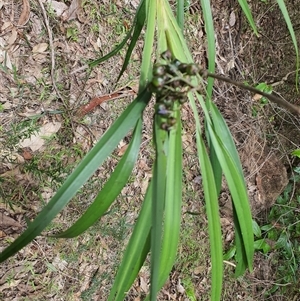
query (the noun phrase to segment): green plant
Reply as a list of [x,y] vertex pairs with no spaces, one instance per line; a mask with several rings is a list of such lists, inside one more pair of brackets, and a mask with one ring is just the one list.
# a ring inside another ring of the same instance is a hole
[[[268,99],[266,97],[259,95],[257,97],[253,97],[253,100],[257,102],[252,106],[252,116],[256,117],[259,111],[268,103]],[[255,88],[263,92],[271,94],[273,89],[272,86],[270,86],[265,83],[259,83]]]
[[[290,182],[281,196],[279,196],[275,204],[268,215],[267,219],[267,223],[260,226],[253,220],[253,231],[256,238],[254,244],[255,250],[262,253],[267,256],[272,253],[271,262],[277,268],[276,283],[266,294],[269,295],[280,289],[281,293],[285,293],[288,284],[294,284],[298,283],[299,274],[298,269],[300,262],[300,243],[299,245],[300,230],[299,213],[298,211],[300,200],[297,190],[293,198],[293,185],[300,182],[300,168],[294,170],[295,174],[290,180]],[[235,253],[235,245],[224,255],[224,261],[234,257]]]
[[77,27],[70,27],[66,29],[68,30],[67,31],[66,34],[67,38],[73,41],[77,42],[78,40],[78,31]]
[[298,157],[299,159],[300,157],[300,149],[297,149],[293,150],[291,154],[294,156]]
[[281,196],[277,199],[276,203],[272,208],[268,216],[266,224],[260,227],[262,233],[262,237],[270,242],[273,242],[273,248],[268,250],[268,251],[272,252],[271,263],[272,264],[277,267],[276,279],[277,279],[276,283],[266,294],[271,294],[278,290],[285,294],[286,293],[291,291],[290,287],[285,285],[291,284],[296,285],[293,289],[297,290],[297,285],[299,277],[300,253],[300,246],[299,242],[300,232],[299,212],[298,208],[300,203],[299,190],[293,191],[293,186],[300,182],[300,168],[294,169],[295,175],[290,180],[290,182]]
[[[29,243],[47,227],[55,217],[67,204],[117,146],[120,140],[134,128],[131,141],[125,153],[109,179],[85,213],[66,231],[59,233],[54,237],[75,237],[82,233],[105,214],[128,180],[138,155],[142,132],[142,118],[144,110],[153,94],[156,98],[155,113],[153,120],[153,140],[155,151],[152,179],[148,187],[141,210],[117,273],[108,300],[123,300],[150,252],[150,261],[151,280],[150,295],[147,299],[155,300],[158,292],[165,282],[173,265],[175,260],[180,228],[182,189],[182,158],[180,109],[183,102],[189,101],[195,118],[196,140],[207,214],[212,266],[212,281],[211,300],[220,300],[222,287],[223,263],[221,233],[218,205],[218,195],[220,191],[222,175],[226,178],[232,197],[236,240],[236,276],[243,274],[247,267],[251,270],[254,250],[251,214],[240,161],[230,132],[222,116],[211,99],[215,61],[215,52],[214,33],[210,3],[202,0],[202,6],[208,41],[209,75],[207,88],[204,86],[200,71],[193,63],[192,57],[183,37],[184,13],[184,1],[178,0],[177,7],[177,21],[174,16],[167,0],[142,0],[137,10],[133,25],[123,42],[107,56],[89,63],[91,68],[108,59],[122,49],[129,40],[129,45],[118,80],[122,75],[128,64],[134,47],[145,26],[145,39],[138,96],[107,131],[91,151],[86,155],[34,221],[30,222],[26,231],[0,254],[2,262]],[[246,1],[239,0],[241,6],[255,33],[257,32],[251,13]],[[206,126],[201,126],[198,110],[199,106],[203,112]],[[151,58],[154,46],[157,44],[155,54],[157,63],[153,69]],[[294,31],[289,26],[292,36]],[[281,0],[281,8],[285,7]],[[199,91],[205,91],[203,96]]]
[[14,149],[17,144],[27,138],[30,138],[30,136],[38,132],[39,128],[38,122],[38,118],[33,117],[33,118],[25,120],[21,122],[14,124],[12,124],[10,129],[6,132],[4,136],[6,143],[6,148],[9,149]]

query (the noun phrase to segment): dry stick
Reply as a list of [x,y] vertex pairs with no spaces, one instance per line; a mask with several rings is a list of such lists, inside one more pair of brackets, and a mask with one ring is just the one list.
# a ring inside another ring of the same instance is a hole
[[58,97],[63,101],[63,98],[62,98],[58,89],[54,78],[55,66],[55,58],[53,42],[52,32],[50,29],[49,21],[43,4],[41,0],[38,0],[40,6],[42,11],[45,23],[48,33],[49,40],[49,44],[51,59],[51,78],[54,89],[56,92]]
[[275,96],[271,94],[266,93],[259,90],[250,86],[237,82],[226,77],[225,77],[215,74],[209,72],[203,71],[202,74],[203,77],[210,77],[229,83],[234,85],[238,87],[263,96],[267,98],[274,103],[289,110],[291,112],[295,114],[300,115],[300,107],[290,103],[287,101],[281,98]]

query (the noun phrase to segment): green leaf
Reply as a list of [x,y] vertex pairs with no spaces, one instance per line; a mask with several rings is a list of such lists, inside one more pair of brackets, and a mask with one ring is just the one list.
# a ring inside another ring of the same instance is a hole
[[292,155],[297,157],[300,158],[300,149],[298,149],[291,152]]
[[284,249],[288,248],[288,237],[285,231],[282,231],[279,238],[278,239],[275,246],[278,249],[282,248]]
[[167,169],[166,188],[163,229],[163,236],[161,254],[159,282],[159,289],[161,288],[167,279],[176,259],[178,244],[180,234],[181,216],[182,190],[182,151],[181,130],[180,111],[176,110],[176,116],[177,122],[174,129],[169,132],[169,143],[167,157]]
[[177,10],[176,17],[178,25],[181,30],[182,32],[184,28],[184,11],[185,1],[183,0],[177,0]]
[[93,203],[89,207],[86,211],[70,228],[63,232],[58,234],[54,235],[54,237],[65,238],[69,238],[77,236],[84,232],[86,230],[105,214],[109,207],[119,194],[124,186],[126,185],[138,156],[141,139],[142,121],[139,119],[134,132],[133,137],[125,153],[107,182],[98,194]]
[[165,130],[160,129],[160,125],[161,119],[158,115],[155,115],[154,127],[155,131],[154,135],[155,139],[154,139],[156,154],[156,158],[154,163],[153,176],[152,180],[153,182],[152,205],[152,220],[151,243],[151,274],[150,278],[151,282],[150,293],[150,301],[156,301],[156,296],[159,289],[159,278],[161,254],[161,245],[162,237],[164,205],[165,205],[167,161],[168,145],[168,136]]
[[133,32],[129,46],[127,51],[125,57],[121,70],[117,79],[117,83],[121,77],[126,69],[128,65],[132,52],[134,48],[139,37],[143,27],[144,27],[146,17],[145,8],[145,0],[144,0],[140,2],[140,7],[137,12],[135,18],[136,20],[134,28],[134,32]]
[[[201,129],[199,117],[195,102],[193,96],[189,95],[190,101],[196,124],[196,140],[199,160],[202,177],[203,188],[204,192],[208,222],[210,245],[212,268],[212,281],[211,300],[220,300],[221,296],[223,273],[222,237],[221,232],[221,228],[219,214],[218,196],[213,171],[201,133]],[[199,97],[204,105],[201,94]]]
[[[238,154],[235,147],[231,134],[223,118],[214,103],[210,103],[211,115],[213,123],[210,122],[210,118],[205,106],[202,102],[207,122],[207,128],[212,142],[224,174],[228,184],[229,189],[232,194],[234,219],[236,232],[237,257],[239,260],[236,271],[237,276],[243,273],[245,268],[248,266],[251,272],[254,252],[253,245],[254,238],[253,237],[251,212],[248,197],[241,166]],[[199,98],[200,102],[201,104],[201,98]]]
[[[207,34],[208,52],[208,68],[209,72],[214,73],[215,69],[215,59],[216,55],[215,38],[215,33],[214,29],[212,13],[211,8],[211,4],[209,0],[201,0],[201,6],[203,11],[203,15],[205,27],[205,30]],[[210,99],[212,94],[214,79],[212,78],[208,78],[208,84],[206,90],[207,95],[207,99]]]
[[[245,251],[245,247],[243,243],[243,239],[240,225],[237,216],[235,208],[233,206],[233,212],[235,231],[235,239],[236,251],[235,260],[237,263],[235,271],[235,277],[237,278],[243,274],[247,268],[248,263],[247,262],[247,255]],[[252,245],[254,252],[254,241]]]
[[126,293],[130,288],[134,281],[139,271],[143,264],[150,249],[150,243],[151,235],[150,237],[151,221],[151,212],[152,192],[153,188],[151,182],[148,187],[141,210],[128,244],[125,251],[120,265],[112,288],[109,296],[108,301],[123,301]]
[[133,30],[137,31],[136,26],[137,22],[140,21],[139,19],[142,14],[139,13],[144,9],[145,1],[145,0],[141,0],[141,1],[137,10],[135,17],[133,21],[133,24],[131,28],[122,42],[112,51],[106,55],[98,59],[92,61],[87,64],[92,68],[107,60],[117,54],[125,45],[130,38]]
[[223,260],[229,260],[233,258],[235,256],[236,252],[236,246],[234,246],[230,248],[223,256]]
[[257,89],[263,92],[271,94],[273,90],[273,87],[272,86],[265,83],[261,83],[256,86],[254,87]]
[[146,31],[144,41],[143,55],[142,56],[141,71],[139,85],[139,90],[145,88],[152,78],[152,67],[151,69],[152,61],[152,52],[154,43],[154,39],[156,14],[156,1],[148,1],[150,0],[146,1]]
[[282,0],[277,0],[277,2],[280,8],[283,15],[288,28],[290,34],[294,45],[296,56],[296,88],[298,88],[299,66],[299,53],[297,40],[295,34],[292,23],[290,19],[289,14],[286,7],[285,2]]
[[247,19],[255,34],[258,36],[258,32],[255,24],[251,13],[251,9],[250,9],[246,0],[238,0],[239,3]]
[[270,245],[266,243],[265,239],[259,239],[254,242],[254,249],[257,250],[262,250],[263,253],[266,254],[271,251],[271,249]]
[[89,178],[111,153],[121,140],[136,123],[150,99],[151,95],[146,88],[127,108],[102,137],[100,140],[84,158],[73,172],[67,179],[50,201],[42,210],[21,236],[20,236],[0,254],[0,262],[2,262],[17,252],[29,243],[44,230],[55,217],[67,204],[76,193]]
[[252,220],[252,224],[253,230],[254,235],[258,238],[260,238],[262,234],[261,235],[261,231],[260,227],[255,220]]
[[[222,168],[219,162],[219,160],[215,151],[212,143],[210,143],[210,152],[209,154],[212,167],[213,170],[216,187],[217,193],[219,196],[222,186],[221,188],[222,180]],[[210,138],[206,139],[210,142]]]
[[272,224],[268,224],[261,227],[262,232],[263,231],[268,231],[272,229],[273,229],[274,226]]

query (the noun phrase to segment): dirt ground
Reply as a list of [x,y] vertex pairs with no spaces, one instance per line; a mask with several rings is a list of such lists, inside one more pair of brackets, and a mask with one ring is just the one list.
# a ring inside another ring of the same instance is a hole
[[[143,42],[138,43],[128,68],[116,86],[116,77],[122,66],[125,50],[89,71],[87,62],[107,54],[124,38],[131,24],[138,1],[117,0],[51,1],[34,0],[0,1],[0,134],[0,251],[26,228],[26,219],[31,220],[51,197],[66,177],[133,98],[136,93]],[[153,152],[150,146],[153,110],[148,107],[144,120],[144,133],[140,156],[129,184],[105,217],[85,234],[75,239],[56,240],[42,236],[0,266],[0,300],[106,300],[114,275],[134,222],[151,175]],[[293,170],[300,162],[290,156],[292,150],[299,148],[300,134],[300,121],[289,112],[270,103],[261,106],[260,98],[230,85],[216,81],[214,89],[214,99],[231,129],[241,158],[250,198],[253,215],[259,223],[264,223],[277,198],[286,188]],[[300,96],[295,87],[295,53],[283,18],[275,1],[251,1],[251,9],[259,31],[259,38],[252,32],[236,0],[213,1],[212,9],[217,42],[216,73],[222,74],[241,82],[245,81],[253,85],[264,82],[272,86],[274,92],[289,101],[300,105]],[[201,215],[184,214],[182,218],[182,232],[177,261],[167,283],[160,293],[159,300],[209,300],[210,269],[208,240],[201,181],[194,142],[194,127],[191,110],[186,106],[182,116],[184,127],[184,199],[183,212],[197,212]],[[283,283],[276,278],[278,266],[272,260],[273,253],[264,254],[256,252],[254,272],[238,279],[233,279],[234,269],[226,263],[223,300],[300,300],[300,287],[298,283]],[[125,150],[131,135],[123,140],[110,158],[81,190],[73,201],[53,222],[45,234],[69,227],[90,204]],[[201,15],[201,6],[196,2],[191,4],[186,14],[185,34],[195,61],[203,66],[207,65],[206,52],[206,34]],[[226,249],[233,243],[233,228],[231,219],[230,196],[224,183],[220,199],[222,225]],[[147,291],[149,271],[144,267],[126,300],[141,300]],[[299,40],[299,26],[300,0],[288,2],[288,9]],[[276,284],[287,289],[270,292]],[[294,195],[300,189],[294,184]]]

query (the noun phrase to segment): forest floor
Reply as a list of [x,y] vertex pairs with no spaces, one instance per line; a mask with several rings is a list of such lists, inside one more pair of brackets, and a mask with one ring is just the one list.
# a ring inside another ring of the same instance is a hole
[[[87,63],[109,53],[122,41],[129,29],[139,0],[74,0],[66,1],[38,0],[6,1],[0,0],[0,246],[0,251],[26,229],[26,220],[32,220],[53,195],[76,165],[133,99],[137,91],[143,41],[138,41],[128,68],[117,84],[117,75],[121,69],[126,49],[122,49],[117,55],[90,69]],[[299,270],[300,258],[300,238],[299,213],[300,193],[299,160],[290,154],[300,146],[300,121],[289,112],[259,97],[216,80],[214,88],[214,100],[228,123],[241,158],[254,217],[258,225],[254,272],[235,279],[232,255],[224,262],[225,272],[222,300],[300,300]],[[129,182],[107,214],[84,234],[76,238],[66,240],[50,238],[45,234],[68,228],[89,206],[126,150],[131,136],[124,138],[108,161],[104,163],[70,203],[54,220],[45,233],[1,265],[0,278],[0,300],[106,300],[116,271],[136,218],[151,175],[154,152],[151,146],[153,109],[149,106],[144,113],[143,138],[139,158]],[[288,30],[278,6],[271,1],[252,1],[251,8],[260,36],[253,33],[235,0],[214,1],[212,8],[216,37],[216,73],[256,86],[260,84],[292,103],[300,105],[300,96],[295,84],[296,56]],[[199,165],[194,140],[195,129],[191,109],[186,105],[183,112],[184,179],[182,228],[177,259],[169,280],[161,291],[158,300],[209,300],[210,286],[210,252]],[[185,35],[195,62],[207,67],[206,35],[200,5],[197,0],[189,6],[185,16]],[[233,228],[229,194],[225,182],[220,197],[222,229],[226,251],[233,250]],[[148,291],[149,271],[147,267],[143,267],[136,282],[128,294],[127,300],[140,301]],[[300,41],[298,18],[300,11],[300,1],[294,0],[287,6],[297,36]],[[266,237],[266,249],[258,243]]]

